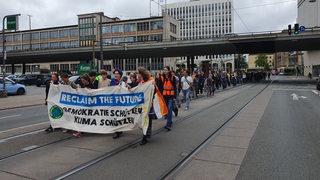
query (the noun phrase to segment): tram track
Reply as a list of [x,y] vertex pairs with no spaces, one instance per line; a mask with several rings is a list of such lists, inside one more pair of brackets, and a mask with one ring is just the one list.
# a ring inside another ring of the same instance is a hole
[[[64,173],[53,178],[54,179],[58,180],[65,179],[83,170],[100,162],[116,155],[124,151],[125,150],[138,146],[141,140],[142,139],[138,138],[130,143],[124,145],[118,148],[104,154],[90,161],[80,165]],[[201,113],[207,111],[213,107],[216,106],[220,105],[220,104],[229,100],[238,95],[236,94],[235,94],[223,99],[212,105],[198,111],[197,112],[176,120],[175,123],[177,125],[196,116]],[[212,133],[215,134],[233,118],[238,115],[240,111],[244,109],[251,101],[265,90],[268,86],[267,84],[264,88],[247,103],[238,111],[226,122],[216,130],[216,131]],[[153,131],[153,136],[155,136],[161,133],[166,131],[165,129],[161,128],[160,129]],[[169,172],[172,172],[180,163],[173,167],[167,172],[158,179],[164,179]],[[252,85],[254,86],[252,87],[256,86],[258,85]],[[208,137],[207,139],[204,141],[207,141]]]
[[[80,165],[75,168],[70,170],[55,177],[54,179],[63,179],[83,170],[102,161],[118,154],[123,151],[136,146],[138,145],[141,139],[139,138],[138,138],[120,147],[106,153],[94,159]],[[28,150],[13,154],[12,155],[1,158],[0,157],[0,162],[3,162],[12,158],[18,157],[21,156],[26,155],[31,152],[39,150],[47,147],[53,145],[57,144],[71,140],[74,136],[69,136],[64,138],[37,146]],[[194,113],[189,115],[182,118],[181,117],[175,121],[175,125],[180,123],[196,116],[196,115],[208,110],[213,107],[233,98],[234,97],[238,95],[236,94],[235,94],[228,97],[222,99],[214,104],[209,106]],[[20,134],[4,138],[0,140],[0,143],[3,142],[20,138],[31,135],[35,135],[43,131],[43,129],[40,129],[36,130]],[[165,130],[161,128],[153,132],[153,136],[155,136],[165,131]],[[238,87],[234,88],[228,89],[225,91],[236,90],[236,88],[244,88],[242,87]],[[246,88],[251,88],[257,85],[250,85]],[[198,99],[202,99],[203,97],[198,98]],[[221,91],[216,94],[223,92]]]

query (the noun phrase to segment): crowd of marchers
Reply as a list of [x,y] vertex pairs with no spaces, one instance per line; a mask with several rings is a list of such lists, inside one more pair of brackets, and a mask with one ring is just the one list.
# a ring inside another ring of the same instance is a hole
[[[235,71],[231,73],[226,71],[214,72],[210,71],[206,74],[202,72],[193,72],[192,74],[187,70],[172,71],[169,67],[164,67],[162,72],[156,73],[152,76],[148,70],[142,67],[139,67],[136,72],[131,72],[128,77],[123,75],[122,69],[116,69],[112,71],[113,76],[109,75],[106,70],[100,70],[99,75],[94,71],[80,76],[80,81],[78,85],[69,80],[69,75],[65,73],[60,74],[53,74],[50,82],[46,86],[46,106],[47,104],[47,100],[50,88],[50,84],[58,85],[59,84],[68,85],[75,89],[79,88],[96,89],[107,88],[111,86],[120,86],[124,88],[130,89],[140,85],[146,82],[152,81],[152,85],[160,91],[168,111],[165,117],[166,121],[166,125],[163,128],[170,132],[173,124],[172,117],[173,119],[173,112],[177,117],[182,100],[185,102],[184,110],[188,111],[190,107],[190,102],[191,98],[196,98],[201,94],[205,93],[209,96],[214,96],[214,92],[218,89],[225,89],[229,86],[235,86],[238,84],[242,85],[242,84],[252,80],[252,78],[259,79],[261,74],[255,76],[257,77],[251,77],[251,74],[247,74],[242,71]],[[147,143],[149,138],[151,138],[152,130],[152,119],[155,118],[152,106],[149,113],[149,123],[147,133],[143,137],[140,144],[143,145]],[[116,139],[122,136],[123,132],[114,132],[113,138]],[[84,132],[75,132],[72,136],[79,137],[83,136]],[[53,132],[54,130],[51,125],[44,131],[49,132]],[[69,132],[66,128],[63,132]]]

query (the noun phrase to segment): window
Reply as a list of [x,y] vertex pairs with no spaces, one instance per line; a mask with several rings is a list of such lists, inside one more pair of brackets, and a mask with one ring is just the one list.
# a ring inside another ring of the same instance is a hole
[[21,41],[21,34],[15,34],[17,35],[13,35],[13,40],[14,42]]
[[30,50],[30,45],[28,44],[24,44],[23,46],[23,50]]
[[50,38],[58,38],[58,31],[51,31],[50,34]]
[[112,44],[116,44],[123,43],[124,42],[124,38],[122,37],[118,37],[120,38],[112,38]]
[[153,41],[162,41],[163,36],[161,35],[163,34],[158,34],[160,35],[150,35],[150,40]]
[[43,39],[48,39],[49,37],[49,33],[47,32],[41,32],[40,34],[40,38]]
[[113,66],[116,70],[116,68],[123,69],[123,59],[114,59],[113,62]]
[[34,40],[39,40],[39,35],[40,37],[39,33],[32,33],[31,37],[33,41]]
[[30,34],[29,33],[27,34],[23,34],[22,38],[24,42],[25,41],[30,41]]
[[137,29],[135,24],[125,24],[124,27],[124,32],[133,32],[137,30],[135,29]]
[[69,36],[68,31],[69,30],[59,30],[59,34],[60,38],[68,37]]
[[177,33],[177,29],[176,25],[172,24],[171,22],[170,25],[170,32],[171,32],[175,34]]
[[78,47],[78,41],[76,40],[72,41],[70,41],[70,47]]
[[103,34],[111,34],[111,26],[103,26],[102,29]]
[[21,51],[22,50],[21,45],[17,45],[13,46],[13,51]]
[[63,48],[69,48],[70,46],[70,42],[68,41],[64,41],[60,42],[60,47]]
[[123,25],[113,25],[112,28],[112,33],[119,33],[123,32]]
[[134,42],[135,41],[135,37],[125,37],[124,40],[124,42]]
[[40,44],[32,44],[32,50],[39,50],[40,48]]
[[60,68],[61,72],[63,70],[69,70],[69,64],[60,64]]
[[144,22],[140,23],[137,23],[137,31],[145,31],[149,30],[149,22]]
[[47,43],[41,43],[40,45],[40,49],[48,49],[49,48],[49,44]]
[[149,40],[149,36],[137,36],[137,41],[140,42],[148,41]]
[[143,67],[149,70],[150,70],[150,66],[151,66],[149,59],[150,60],[149,58],[139,58],[138,61],[138,67]]
[[163,58],[152,58],[151,61],[151,70],[162,70],[164,66],[164,62]]
[[151,30],[154,30],[163,29],[163,22],[161,21],[153,21],[155,22],[151,22]]
[[78,29],[70,29],[70,37],[73,37],[78,36]]
[[128,71],[135,71],[136,69],[136,59],[126,59],[125,62],[126,62],[125,65],[125,70]]
[[59,42],[51,42],[50,44],[50,48],[53,49],[60,47],[59,46]]
[[70,71],[74,71],[74,72],[78,71],[78,64],[70,64]]
[[5,36],[6,43],[7,42],[12,42],[12,36],[10,35],[9,35]]
[[58,72],[59,70],[59,64],[50,64],[50,71],[53,72]]

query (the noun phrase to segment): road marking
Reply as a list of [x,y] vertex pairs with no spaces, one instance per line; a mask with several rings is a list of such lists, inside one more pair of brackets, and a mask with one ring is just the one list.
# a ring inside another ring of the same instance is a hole
[[274,91],[311,91],[311,89],[288,89],[280,88],[271,89]]
[[36,145],[31,145],[33,146],[29,146],[22,149],[22,151],[27,151],[40,147]]
[[1,142],[2,143],[9,141],[9,140],[21,137],[25,137],[24,136],[36,134],[44,131],[44,129],[40,129],[42,130],[38,130],[34,131],[21,134],[5,138],[1,139],[0,143]]
[[6,116],[4,117],[0,117],[0,121],[1,119],[5,119],[9,118],[23,116],[20,114],[16,115]]
[[294,93],[292,94],[291,95],[294,101],[295,100],[299,100],[299,97],[301,99],[305,99],[308,97],[302,96],[298,96],[298,95]]
[[315,90],[313,90],[311,91],[317,95],[319,95],[319,92]]
[[21,129],[30,127],[44,124],[48,124],[49,126],[49,120],[48,122],[44,122],[36,124],[29,125],[20,127],[7,130],[1,131],[0,130],[0,135],[2,133],[6,133],[11,131],[20,130]]

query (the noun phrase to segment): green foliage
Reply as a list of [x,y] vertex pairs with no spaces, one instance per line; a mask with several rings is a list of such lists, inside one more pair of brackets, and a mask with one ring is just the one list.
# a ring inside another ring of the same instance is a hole
[[246,57],[243,55],[237,55],[239,56],[235,56],[235,69],[244,69],[248,68],[248,64],[246,60]]
[[265,69],[266,70],[270,70],[270,66],[268,62],[268,57],[264,54],[259,54],[257,57],[257,61],[256,59],[255,63],[257,67],[261,67]]

